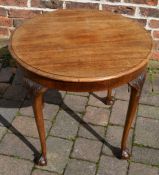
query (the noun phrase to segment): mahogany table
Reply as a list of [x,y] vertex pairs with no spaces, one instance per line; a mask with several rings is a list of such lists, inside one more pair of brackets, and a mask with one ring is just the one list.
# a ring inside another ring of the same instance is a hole
[[107,103],[111,100],[111,89],[128,83],[131,88],[131,92],[129,104],[121,145],[121,158],[128,159],[129,157],[129,153],[127,149],[127,139],[130,128],[135,115],[146,74],[146,68],[152,47],[152,41],[150,36],[141,25],[120,15],[109,13],[104,11],[90,10],[79,10],[59,10],[52,13],[43,14],[25,22],[23,25],[16,29],[10,40],[9,48],[12,55],[15,59],[19,66],[23,71],[26,83],[34,90],[34,98],[33,107],[37,126],[40,138],[42,150],[42,154],[38,162],[39,165],[47,165],[46,152],[46,147],[44,123],[42,111],[43,103],[43,95],[48,88],[53,88],[59,90],[82,92],[88,92],[104,90],[108,90]]

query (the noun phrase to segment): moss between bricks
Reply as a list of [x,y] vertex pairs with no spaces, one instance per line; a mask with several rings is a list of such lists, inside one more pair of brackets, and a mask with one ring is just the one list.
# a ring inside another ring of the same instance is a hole
[[151,62],[149,62],[147,70],[148,70],[148,79],[150,82],[152,90],[152,94],[151,92],[150,95],[159,95],[159,92],[154,92],[154,82],[156,78],[155,79],[156,75],[159,75],[159,61],[151,60],[149,61]]

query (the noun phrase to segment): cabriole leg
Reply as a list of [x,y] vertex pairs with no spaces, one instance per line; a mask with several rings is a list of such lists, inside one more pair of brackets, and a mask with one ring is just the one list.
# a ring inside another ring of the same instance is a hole
[[42,152],[41,157],[37,159],[35,163],[41,166],[47,165],[46,152],[46,148],[45,131],[43,115],[43,96],[47,89],[39,84],[33,82],[33,81],[26,79],[25,78],[25,83],[30,87],[34,95],[33,107],[35,118],[36,123],[40,139]]
[[146,74],[146,72],[143,72],[141,75],[134,80],[129,83],[130,88],[131,86],[131,91],[129,103],[126,119],[121,143],[121,158],[124,159],[129,159],[130,155],[128,150],[127,147],[127,140],[130,129],[133,121],[135,117],[138,104],[142,89],[145,80]]

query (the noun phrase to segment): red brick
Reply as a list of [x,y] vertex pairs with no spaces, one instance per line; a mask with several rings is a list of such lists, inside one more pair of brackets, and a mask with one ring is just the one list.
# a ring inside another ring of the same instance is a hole
[[26,10],[19,10],[11,9],[9,12],[9,17],[18,18],[31,18],[37,15],[38,14],[40,14],[40,11]]
[[7,10],[3,9],[5,8],[0,8],[0,16],[7,16]]
[[0,4],[2,5],[11,6],[27,6],[27,0],[0,0]]
[[98,9],[99,8],[99,4],[95,3],[86,3],[72,2],[66,2],[66,7],[70,9],[71,8],[79,8],[92,9]]
[[146,26],[147,20],[145,19],[137,19],[138,22],[144,26]]
[[146,26],[147,20],[145,19],[132,19],[130,20],[136,21],[141,24],[141,25]]
[[125,0],[125,2],[138,4],[142,4],[153,5],[157,5],[157,0]]
[[140,12],[142,16],[153,17],[159,18],[159,9],[147,8],[140,8]]
[[11,27],[13,24],[13,20],[7,17],[0,17],[0,26],[4,26]]
[[46,1],[40,0],[33,0],[31,1],[31,5],[32,7],[47,8],[55,9],[58,8],[62,8],[62,6],[63,2],[58,0],[50,0]]
[[152,28],[159,28],[159,20],[150,20],[149,26]]
[[9,36],[9,32],[8,28],[0,28],[0,36]]
[[123,14],[134,15],[135,11],[135,8],[133,7],[121,6],[117,6],[103,5],[103,10],[109,11],[115,13]]
[[153,37],[155,38],[159,38],[159,31],[153,31]]

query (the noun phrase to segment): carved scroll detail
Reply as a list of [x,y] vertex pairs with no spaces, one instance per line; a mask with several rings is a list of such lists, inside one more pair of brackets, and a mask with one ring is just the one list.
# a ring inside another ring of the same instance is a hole
[[24,78],[24,83],[28,89],[29,88],[32,92],[32,93],[36,94],[38,92],[44,92],[48,89],[43,86],[27,78]]
[[136,89],[138,92],[137,96],[140,96],[142,89],[146,76],[146,72],[145,70],[142,74],[135,79],[128,83],[128,85]]

